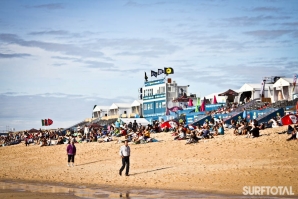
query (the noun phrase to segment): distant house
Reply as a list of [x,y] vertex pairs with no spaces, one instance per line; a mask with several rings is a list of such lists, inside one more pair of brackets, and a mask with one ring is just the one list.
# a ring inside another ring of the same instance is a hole
[[130,117],[136,117],[138,114],[138,116],[142,116],[142,111],[143,111],[142,109],[143,105],[143,101],[141,100],[134,100],[134,101],[131,105],[131,112]]
[[109,107],[108,116],[111,118],[128,117],[128,116],[131,112],[131,104],[129,103],[130,104],[124,103],[114,103]]
[[108,111],[110,107],[108,106],[96,106],[93,110],[92,116],[94,117],[92,118],[101,118],[107,115],[108,113]]

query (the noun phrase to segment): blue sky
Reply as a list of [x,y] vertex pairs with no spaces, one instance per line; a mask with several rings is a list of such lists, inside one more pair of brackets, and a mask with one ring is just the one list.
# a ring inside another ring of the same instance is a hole
[[291,77],[298,72],[298,0],[258,0],[254,1],[218,0],[175,1],[135,0],[57,1],[1,0],[0,8],[0,132],[8,127],[18,130],[36,128],[41,128],[41,118],[50,118],[54,120],[53,128],[69,126],[91,116],[93,105],[110,105],[114,102],[131,102],[138,97],[138,88],[142,86],[145,71],[149,75],[151,70],[171,66],[176,72],[171,76],[179,85],[190,85],[189,91],[203,96],[215,92],[221,92],[230,88],[238,89],[245,83],[259,83],[264,76],[282,76]]

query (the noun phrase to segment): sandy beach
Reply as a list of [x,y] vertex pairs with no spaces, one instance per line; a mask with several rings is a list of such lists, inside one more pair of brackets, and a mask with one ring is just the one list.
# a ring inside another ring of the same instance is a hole
[[130,177],[119,176],[118,172],[121,165],[121,160],[119,156],[119,149],[121,145],[115,142],[103,143],[87,143],[77,144],[77,153],[75,161],[76,167],[67,167],[66,145],[42,147],[34,145],[27,147],[23,144],[0,148],[0,180],[28,181],[44,183],[64,183],[89,186],[130,187],[136,187],[149,189],[161,189],[184,190],[223,194],[241,195],[243,191],[243,186],[292,186],[294,194],[298,194],[298,186],[297,171],[298,159],[297,155],[298,141],[286,141],[288,135],[277,133],[286,130],[287,126],[278,128],[261,130],[261,137],[250,139],[243,136],[234,136],[231,129],[223,136],[218,136],[213,139],[201,140],[198,144],[185,145],[186,141],[174,141],[170,133],[151,134],[160,142],[135,145],[131,143],[131,162]]

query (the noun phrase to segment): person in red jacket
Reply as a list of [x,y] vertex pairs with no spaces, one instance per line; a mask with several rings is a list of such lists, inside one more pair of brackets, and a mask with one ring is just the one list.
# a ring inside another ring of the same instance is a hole
[[69,168],[70,166],[70,162],[72,162],[72,166],[74,166],[74,158],[76,154],[76,148],[74,144],[74,140],[71,140],[71,142],[67,147],[68,163]]

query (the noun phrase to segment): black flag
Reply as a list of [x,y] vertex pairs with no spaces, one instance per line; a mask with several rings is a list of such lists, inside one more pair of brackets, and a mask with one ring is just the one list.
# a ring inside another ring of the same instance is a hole
[[158,75],[162,75],[160,74],[164,73],[164,70],[162,69],[158,69]]
[[157,77],[157,72],[151,70],[151,78],[153,76]]
[[147,83],[148,79],[146,72],[145,73],[145,80]]

